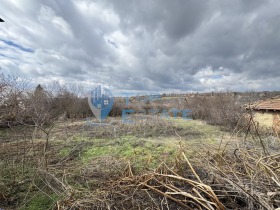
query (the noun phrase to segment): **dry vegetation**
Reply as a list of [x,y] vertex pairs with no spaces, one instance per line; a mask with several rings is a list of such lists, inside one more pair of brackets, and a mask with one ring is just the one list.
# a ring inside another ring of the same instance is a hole
[[[167,99],[162,102],[145,104],[138,106],[139,110],[154,108],[166,109],[170,106],[177,108],[190,108],[194,111],[193,115],[196,120],[164,119],[154,116],[149,116],[133,124],[123,124],[118,116],[107,119],[111,126],[89,126],[84,119],[77,119],[73,116],[89,116],[81,103],[85,100],[64,89],[53,92],[38,86],[34,92],[29,90],[27,83],[14,85],[15,79],[1,75],[1,91],[0,168],[0,209],[144,209],[263,209],[274,210],[280,206],[280,140],[275,132],[260,133],[249,113],[240,112],[240,105],[233,94],[218,94],[214,97],[195,96],[186,101]],[[124,105],[122,101],[115,105],[111,115],[117,116]],[[73,119],[60,118],[67,115]],[[76,100],[80,102],[77,104],[71,103]],[[136,109],[136,105],[132,103],[131,106]],[[217,125],[227,129],[221,130]],[[66,109],[67,113],[62,112]]]
[[57,123],[52,130],[47,150],[45,149],[46,133],[38,132],[34,141],[28,138],[33,133],[33,129],[17,128],[21,132],[13,132],[7,129],[1,133],[1,182],[0,187],[1,207],[5,209],[116,209],[274,209],[279,206],[280,189],[279,182],[279,152],[280,143],[278,138],[271,136],[257,136],[255,132],[251,132],[250,126],[241,130],[236,131],[234,136],[199,121],[187,121],[179,120],[164,121],[157,119],[148,121],[142,124],[126,125],[120,123],[118,119],[108,119],[113,121],[114,128],[94,127],[85,126],[85,121],[69,121]]

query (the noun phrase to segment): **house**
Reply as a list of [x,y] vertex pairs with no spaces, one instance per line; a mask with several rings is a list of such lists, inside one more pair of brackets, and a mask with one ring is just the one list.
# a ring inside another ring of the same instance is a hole
[[275,97],[273,98],[268,99],[260,101],[259,101],[251,105],[250,106],[254,113],[254,120],[262,127],[271,128],[275,131],[280,132],[280,97]]

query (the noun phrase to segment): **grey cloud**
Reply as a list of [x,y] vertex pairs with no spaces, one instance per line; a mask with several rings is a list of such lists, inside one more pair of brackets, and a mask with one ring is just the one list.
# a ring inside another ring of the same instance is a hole
[[100,0],[77,0],[61,1],[49,0],[43,1],[25,0],[16,4],[5,0],[0,10],[6,22],[0,25],[0,35],[3,39],[12,41],[28,48],[34,49],[33,57],[24,52],[16,52],[10,49],[0,49],[0,64],[2,68],[12,68],[28,76],[38,78],[56,78],[60,80],[109,84],[118,91],[168,90],[205,91],[228,89],[244,90],[255,88],[262,90],[280,89],[279,55],[280,51],[280,20],[279,16],[280,3],[276,0],[238,0],[234,1],[206,0],[154,0],[150,1]]
[[176,40],[181,38],[193,32],[201,23],[206,16],[207,13],[208,3],[207,1],[199,0],[176,0],[172,1],[166,0],[144,1],[132,1],[119,0],[115,1],[109,1],[113,6],[115,10],[120,16],[122,21],[122,25],[126,32],[130,32],[132,28],[136,28],[140,26],[144,27],[148,31],[152,32],[156,30],[160,30],[161,32],[166,34],[170,38]]

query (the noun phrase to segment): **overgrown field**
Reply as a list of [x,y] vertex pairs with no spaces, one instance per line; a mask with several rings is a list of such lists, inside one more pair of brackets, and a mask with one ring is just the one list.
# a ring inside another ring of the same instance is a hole
[[62,121],[56,122],[53,127],[46,127],[39,129],[35,127],[17,126],[0,130],[0,208],[5,209],[146,209],[274,209],[280,206],[280,167],[279,138],[272,135],[260,136],[250,131],[250,125],[232,133],[223,132],[218,128],[197,120],[165,119],[151,117],[140,121],[134,124],[123,124],[119,118],[111,118],[107,119],[108,126],[89,126],[84,120]]

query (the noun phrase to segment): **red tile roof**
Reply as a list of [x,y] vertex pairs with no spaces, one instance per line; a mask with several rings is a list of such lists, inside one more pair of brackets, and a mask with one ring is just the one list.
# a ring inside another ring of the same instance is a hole
[[267,110],[280,111],[280,98],[272,98],[270,99],[265,100],[258,102],[254,103],[251,107],[255,110]]

